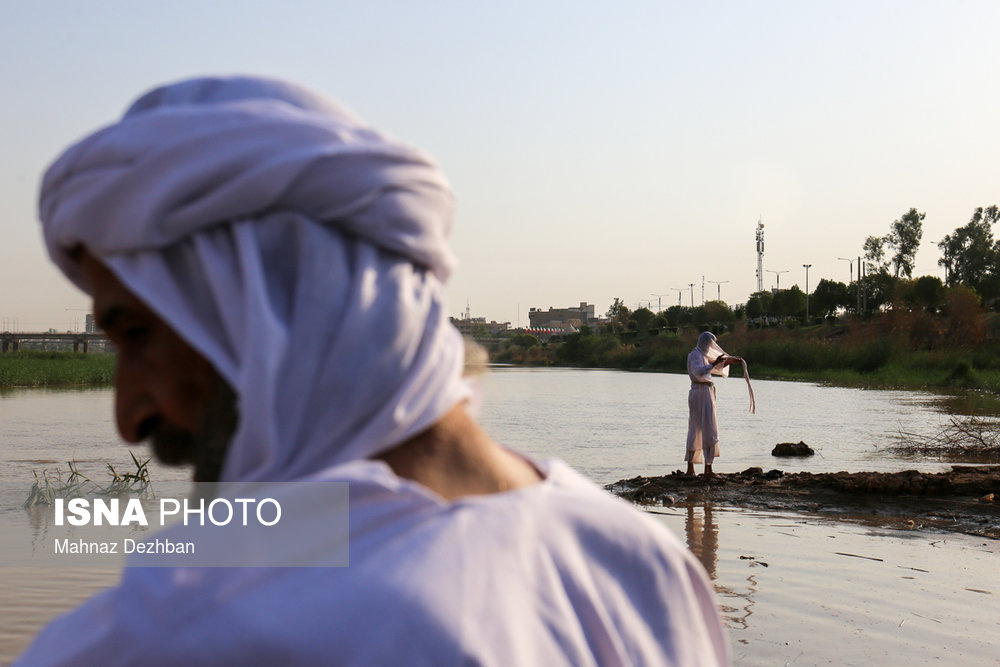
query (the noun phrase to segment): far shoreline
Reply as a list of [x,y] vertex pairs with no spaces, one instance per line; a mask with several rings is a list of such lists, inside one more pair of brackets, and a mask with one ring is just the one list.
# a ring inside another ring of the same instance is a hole
[[114,377],[115,355],[107,353],[84,353],[64,351],[35,351],[0,352],[0,390],[27,388],[90,388],[111,386]]
[[[939,397],[946,402],[956,401],[976,404],[977,408],[956,410],[956,414],[980,414],[986,409],[1000,414],[1000,393],[988,388],[928,382],[915,383],[882,381],[878,378],[859,374],[855,377],[849,376],[850,370],[843,373],[808,372],[796,373],[784,370],[764,369],[757,373],[751,365],[748,369],[752,382],[762,380],[784,382],[800,382],[832,387],[879,391],[904,391],[925,392]],[[535,364],[490,361],[487,368],[518,368],[538,370],[616,371],[620,372],[677,375],[686,375],[684,371],[648,368],[627,368],[558,364]],[[741,380],[743,376],[735,365],[728,380]]]

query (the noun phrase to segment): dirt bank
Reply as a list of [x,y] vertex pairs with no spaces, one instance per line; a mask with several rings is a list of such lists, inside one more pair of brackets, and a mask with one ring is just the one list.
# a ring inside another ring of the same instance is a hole
[[915,470],[893,473],[864,472],[808,473],[785,474],[780,470],[764,471],[760,468],[751,468],[739,473],[721,475],[707,480],[702,476],[692,477],[677,471],[669,475],[656,477],[637,477],[608,485],[608,489],[619,496],[640,504],[669,505],[696,502],[712,502],[741,507],[814,513],[902,528],[926,528],[959,532],[1000,539],[1000,466],[953,466],[949,472],[923,473]]

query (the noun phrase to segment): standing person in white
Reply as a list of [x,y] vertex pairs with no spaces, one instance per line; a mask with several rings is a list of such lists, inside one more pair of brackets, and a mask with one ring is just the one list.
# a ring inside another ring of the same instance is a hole
[[688,397],[689,411],[689,427],[686,446],[687,475],[695,475],[695,465],[704,462],[704,473],[706,477],[715,477],[712,466],[715,457],[719,456],[719,440],[716,407],[716,390],[711,378],[712,374],[728,378],[730,365],[743,362],[741,358],[727,355],[717,343],[715,335],[710,332],[701,332],[697,345],[689,354],[687,360],[687,371],[692,382]]

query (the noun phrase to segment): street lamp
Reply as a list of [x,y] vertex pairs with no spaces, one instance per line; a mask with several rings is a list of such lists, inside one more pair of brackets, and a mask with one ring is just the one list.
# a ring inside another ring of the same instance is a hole
[[662,312],[662,308],[661,299],[662,296],[667,296],[667,294],[651,294],[651,296],[656,296],[658,299],[658,308],[657,313]]
[[[847,258],[838,258],[838,260],[845,261],[849,261],[849,272],[850,282],[853,282],[853,266],[854,260]],[[859,270],[860,272],[860,267]]]
[[771,272],[776,274],[776,290],[780,292],[780,274],[783,273],[788,272],[788,270],[767,270],[767,272]]
[[695,284],[690,282],[689,286],[691,298],[691,307],[694,308],[694,301],[693,288]]
[[684,290],[683,288],[669,288],[673,291],[677,291],[678,293],[678,306],[682,306],[682,294]]
[[806,301],[806,322],[808,325],[809,319],[809,279],[808,281],[809,268],[813,265],[809,264],[804,264],[802,265],[805,269]]
[[731,281],[710,281],[712,280],[706,282],[712,283],[717,285],[717,300],[721,301],[721,284],[727,283]]

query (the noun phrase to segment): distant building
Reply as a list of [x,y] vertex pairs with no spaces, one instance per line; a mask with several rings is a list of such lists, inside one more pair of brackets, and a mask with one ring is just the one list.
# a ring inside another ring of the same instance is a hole
[[528,314],[531,329],[555,329],[565,331],[577,330],[583,325],[594,327],[600,322],[595,313],[595,306],[582,301],[578,307],[561,308],[557,309],[550,307],[547,312],[537,308],[531,308]]
[[510,330],[510,322],[505,322],[487,321],[485,317],[470,317],[456,318],[450,318],[452,323],[462,334],[466,335],[483,334],[492,336]]

